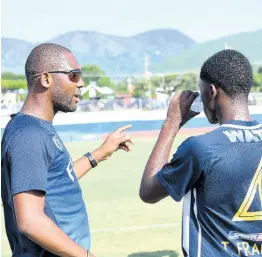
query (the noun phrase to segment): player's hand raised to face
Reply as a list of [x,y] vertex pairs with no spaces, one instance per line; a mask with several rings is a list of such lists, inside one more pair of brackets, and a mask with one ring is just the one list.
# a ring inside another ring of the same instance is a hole
[[192,104],[196,98],[199,94],[196,92],[192,92],[194,91],[187,90],[175,95],[172,99],[169,106],[167,114],[167,121],[176,124],[181,127],[183,125],[192,118],[199,114],[191,111],[190,112],[190,108]]
[[126,126],[120,127],[120,128],[108,135],[108,136],[104,142],[101,146],[99,150],[103,153],[103,158],[104,160],[107,159],[111,156],[113,152],[118,151],[116,150],[121,149],[127,152],[131,151],[131,144],[133,144],[132,138],[130,136],[126,131],[128,129],[133,125],[128,125]]

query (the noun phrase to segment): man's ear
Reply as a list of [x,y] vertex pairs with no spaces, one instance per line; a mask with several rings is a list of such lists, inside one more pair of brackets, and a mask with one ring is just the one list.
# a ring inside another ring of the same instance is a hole
[[53,78],[49,73],[45,72],[44,71],[41,75],[41,77],[40,81],[42,86],[46,89],[50,88],[53,84]]
[[207,92],[207,96],[209,101],[210,102],[215,99],[218,93],[218,91],[215,85],[213,84],[209,84]]

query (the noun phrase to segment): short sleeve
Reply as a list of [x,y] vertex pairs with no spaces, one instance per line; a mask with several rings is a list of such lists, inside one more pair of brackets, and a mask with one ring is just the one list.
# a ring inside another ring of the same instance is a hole
[[8,152],[11,174],[11,191],[12,195],[31,190],[36,190],[43,191],[45,194],[47,187],[47,179],[48,169],[53,157],[55,153],[51,143],[51,141],[47,133],[44,132],[41,127],[31,128],[32,127],[27,128],[23,129],[19,135],[13,138],[9,148]]
[[177,151],[173,156],[172,160],[161,169],[157,175],[157,179],[163,187],[175,201],[180,201],[185,194],[191,189],[202,175],[200,156],[201,149],[197,143],[195,137],[190,137],[182,143],[179,147]]

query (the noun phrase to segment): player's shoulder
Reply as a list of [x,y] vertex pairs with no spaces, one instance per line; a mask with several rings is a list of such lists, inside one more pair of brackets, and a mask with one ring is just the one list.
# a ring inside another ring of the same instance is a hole
[[220,126],[214,130],[210,132],[200,136],[198,138],[204,142],[211,142],[216,145],[219,146],[219,145],[228,144],[236,142],[262,142],[262,124],[256,121],[230,121]]
[[7,126],[6,126],[4,139],[18,142],[16,141],[22,141],[20,140],[28,139],[28,143],[33,142],[33,140],[37,138],[40,139],[48,137],[48,134],[41,121],[41,120],[29,115],[26,115],[22,113],[18,113],[14,115],[13,114],[10,121]]
[[224,141],[219,136],[223,136],[221,132],[216,129],[215,129],[203,134],[189,137],[184,141],[183,142],[180,147],[184,148],[188,153],[199,156],[207,156],[207,155],[212,153],[214,149],[212,148],[216,147],[219,142]]
[[182,153],[182,155],[186,156],[190,155],[191,156],[195,156],[200,157],[203,152],[205,152],[208,145],[206,145],[204,141],[197,136],[190,136],[182,142],[178,149],[178,151]]
[[186,140],[184,140],[182,144],[187,147],[194,150],[195,149],[199,149],[199,148],[203,149],[205,148],[209,148],[210,145],[214,143],[214,141],[217,141],[217,136],[221,133],[216,130],[211,130],[211,131],[204,134],[193,136],[188,137]]
[[220,125],[220,127],[215,127],[211,129],[210,130],[210,131],[200,135],[194,137],[196,142],[200,145],[205,148],[210,148],[210,146],[220,144],[225,142],[225,138],[224,136],[223,129]]

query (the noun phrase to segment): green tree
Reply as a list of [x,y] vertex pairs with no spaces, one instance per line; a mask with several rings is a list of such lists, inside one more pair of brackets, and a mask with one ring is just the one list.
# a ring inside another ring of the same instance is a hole
[[83,79],[85,83],[86,87],[91,81],[95,81],[97,82],[100,78],[105,76],[107,74],[104,71],[97,66],[95,65],[83,65],[82,68],[83,75]]
[[115,88],[115,93],[118,94],[128,94],[128,90],[126,80],[121,80],[123,81],[118,81],[120,82],[116,83]]
[[135,87],[135,89],[132,94],[133,97],[140,98],[145,96],[145,92],[148,91],[148,87],[148,83],[149,83],[153,84],[149,81],[147,84],[147,82],[143,79],[142,80],[138,80],[133,82],[133,84]]
[[[111,88],[115,90],[116,86],[115,85],[111,80],[110,77],[106,76],[106,73],[99,67],[95,65],[88,64],[88,65],[82,65],[83,79],[86,87],[87,86],[91,83],[89,82],[95,81],[99,87],[104,87],[106,86]],[[83,99],[88,99],[90,95],[86,94],[83,97]],[[102,97],[103,97],[103,95],[97,92],[97,96]]]
[[27,89],[27,83],[25,79],[24,80],[22,79],[13,80],[9,79],[1,79],[2,92],[3,91],[19,89]]
[[197,75],[193,73],[190,73],[183,75],[178,89],[181,90],[188,90],[197,91],[199,90],[198,87]]
[[97,82],[98,86],[103,87],[107,86],[108,87],[113,88],[111,89],[115,89],[115,85],[111,80],[109,77],[103,76],[104,77],[100,77]]
[[1,74],[1,78],[3,79],[10,80],[21,80],[25,79],[24,80],[26,79],[25,75],[19,75],[12,72],[5,72]]
[[255,92],[262,92],[262,73],[255,73],[254,75],[253,84],[252,91]]
[[[143,97],[145,96],[145,92],[149,90],[149,84],[150,82],[152,96],[154,96],[156,91],[156,88],[163,88],[164,92],[171,95],[171,91],[179,92],[183,90],[189,90],[198,91],[197,78],[197,74],[192,73],[188,73],[186,74],[181,74],[183,75],[175,74],[171,74],[164,76],[157,76],[151,77],[150,81],[147,82],[145,79],[138,79],[133,81],[132,83],[135,87],[135,89],[133,93],[133,97]],[[126,82],[125,84],[123,80],[123,91],[128,92]],[[117,90],[119,91],[120,86],[117,86]]]
[[198,90],[197,81],[197,75],[193,73],[188,73],[186,74],[179,75],[177,74],[172,74],[162,77],[161,78],[157,80],[158,87],[162,87],[166,93],[172,94],[171,93],[172,91],[179,92],[185,90],[189,90],[196,91]]

